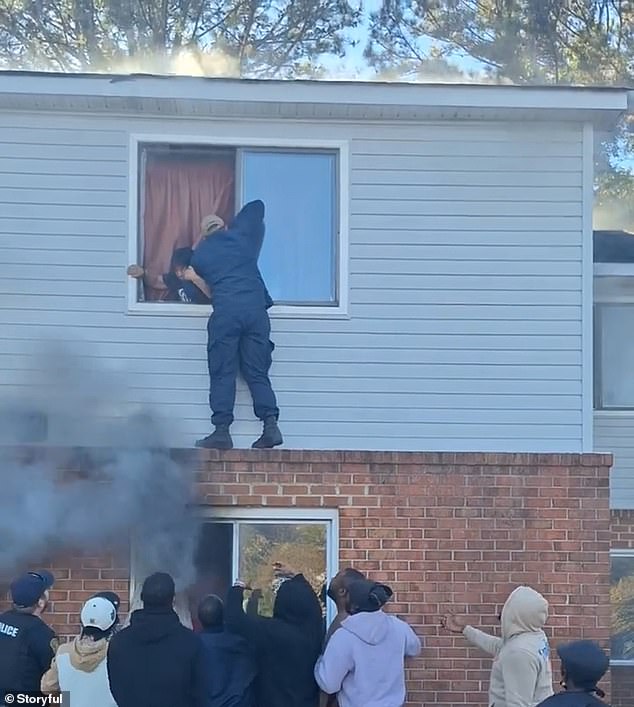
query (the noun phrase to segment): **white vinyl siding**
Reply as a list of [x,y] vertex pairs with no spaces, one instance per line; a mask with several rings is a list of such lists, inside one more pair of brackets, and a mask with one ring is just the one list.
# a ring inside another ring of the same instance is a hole
[[634,509],[634,412],[617,411],[619,412],[596,411],[594,415],[594,445],[596,450],[600,452],[608,452],[614,454],[614,462],[610,478],[610,508],[615,509]]
[[[269,138],[349,141],[349,319],[273,318],[273,338],[276,344],[272,374],[281,409],[281,423],[287,447],[317,449],[492,451],[580,451],[582,447],[582,125],[498,122],[378,123],[189,120],[0,112],[0,246],[4,267],[0,305],[0,383],[6,393],[16,393],[38,376],[32,354],[43,335],[88,342],[96,367],[108,364],[133,374],[128,402],[147,403],[180,422],[172,445],[189,444],[209,431],[204,317],[131,314],[127,312],[128,219],[129,143],[131,134],[183,134],[230,139]],[[247,446],[260,433],[246,389],[240,384],[233,432],[237,446]]]

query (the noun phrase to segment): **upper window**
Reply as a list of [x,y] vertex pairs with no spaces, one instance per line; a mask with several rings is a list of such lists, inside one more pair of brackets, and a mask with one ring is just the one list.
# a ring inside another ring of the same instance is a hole
[[600,409],[634,409],[634,335],[634,303],[602,303],[595,306],[595,408]]
[[616,550],[611,553],[611,594],[612,616],[611,645],[611,661],[616,662],[634,662],[634,553]]
[[201,220],[208,214],[216,213],[228,223],[243,204],[255,199],[264,201],[266,208],[266,233],[259,263],[264,280],[276,305],[337,307],[340,303],[339,260],[339,150],[156,143],[141,141],[138,145],[138,188],[137,271],[136,302],[209,303],[192,282],[181,279],[183,260],[199,241]]

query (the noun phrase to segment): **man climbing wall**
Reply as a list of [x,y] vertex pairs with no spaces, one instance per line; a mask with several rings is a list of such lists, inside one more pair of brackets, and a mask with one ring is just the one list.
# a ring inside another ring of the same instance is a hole
[[278,424],[279,410],[269,377],[274,346],[270,339],[270,321],[267,309],[273,304],[258,268],[258,260],[264,236],[264,203],[258,200],[245,204],[227,229],[219,216],[207,216],[202,223],[203,237],[192,258],[192,267],[203,279],[213,294],[213,312],[208,321],[208,359],[210,382],[209,400],[215,431],[195,444],[200,447],[218,449],[229,449],[234,446],[229,429],[233,421],[237,373],[241,372],[249,388],[253,401],[254,413],[263,423],[263,434],[253,444],[253,448],[272,448],[283,443]]

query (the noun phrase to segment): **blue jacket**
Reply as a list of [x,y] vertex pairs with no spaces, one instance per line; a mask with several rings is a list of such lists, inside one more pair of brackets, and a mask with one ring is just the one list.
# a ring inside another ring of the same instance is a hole
[[219,630],[206,630],[199,634],[204,646],[207,681],[207,698],[206,707],[255,707],[254,684],[257,673],[255,659],[246,640],[238,635],[221,629]]
[[248,309],[267,309],[272,305],[272,301],[264,283],[258,267],[258,259],[261,249],[265,232],[264,219],[265,208],[263,201],[257,200],[246,204],[235,217],[226,230],[220,231],[202,240],[194,252],[191,265],[205,281],[213,294],[213,304],[215,312]]

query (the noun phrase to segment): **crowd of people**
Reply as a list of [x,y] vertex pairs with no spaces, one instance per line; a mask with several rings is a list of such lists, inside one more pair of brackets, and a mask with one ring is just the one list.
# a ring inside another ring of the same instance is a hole
[[[247,586],[238,580],[229,591],[225,601],[214,595],[205,596],[198,606],[199,634],[182,625],[174,610],[175,584],[170,574],[156,573],[144,579],[141,596],[143,608],[132,612],[128,625],[122,628],[119,616],[120,598],[113,592],[101,592],[88,599],[80,612],[81,632],[73,641],[61,644],[43,619],[55,579],[48,571],[29,572],[10,584],[12,609],[0,615],[0,702],[9,693],[40,692],[46,694],[69,693],[72,707],[403,707],[406,701],[406,660],[420,655],[423,643],[408,624],[383,609],[392,597],[392,590],[350,567],[341,571],[330,581],[326,595],[336,604],[337,616],[326,632],[320,600],[305,576],[279,567],[272,618],[243,607]],[[549,645],[544,628],[548,618],[548,601],[534,589],[521,586],[510,594],[499,616],[501,636],[490,635],[449,614],[441,618],[441,626],[493,656],[488,703],[489,707],[606,707],[598,684],[607,671],[609,662],[603,650],[593,641],[577,641],[558,648],[562,667],[561,692],[554,694]]]

